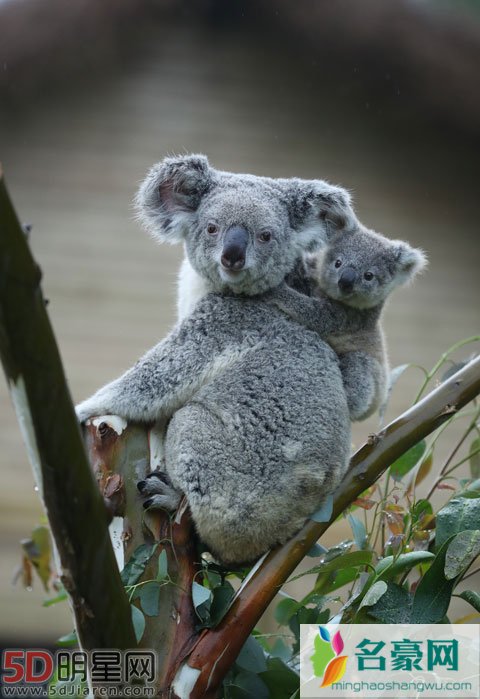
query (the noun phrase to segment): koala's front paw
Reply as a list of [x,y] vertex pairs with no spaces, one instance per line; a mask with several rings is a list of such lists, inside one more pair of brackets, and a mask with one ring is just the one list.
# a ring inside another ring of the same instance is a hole
[[157,509],[176,510],[182,497],[182,493],[174,488],[167,474],[162,471],[154,471],[148,475],[145,479],[138,482],[137,487],[143,500],[143,506],[146,510],[150,508]]
[[92,411],[89,406],[87,400],[75,407],[76,416],[80,424],[83,424],[88,418],[92,416]]
[[96,401],[89,398],[76,406],[75,410],[78,421],[82,424],[88,419],[101,415],[105,415],[112,414],[112,411],[107,410],[100,404]]

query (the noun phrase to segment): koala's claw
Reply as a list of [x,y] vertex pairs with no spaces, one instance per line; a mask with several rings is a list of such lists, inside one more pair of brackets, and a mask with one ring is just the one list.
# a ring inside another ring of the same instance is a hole
[[175,510],[179,505],[182,495],[179,491],[174,488],[167,474],[160,471],[154,471],[145,478],[137,483],[137,488],[142,498],[147,498],[143,500],[143,507],[146,509],[160,509]]
[[143,495],[152,494],[156,494],[161,486],[163,484],[171,487],[171,482],[167,475],[163,472],[159,471],[154,471],[146,476],[145,480],[142,480],[137,483],[137,488],[139,492]]

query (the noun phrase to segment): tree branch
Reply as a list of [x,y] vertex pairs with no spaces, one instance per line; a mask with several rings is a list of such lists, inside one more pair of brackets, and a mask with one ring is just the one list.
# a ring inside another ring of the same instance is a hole
[[446,420],[463,407],[480,393],[480,357],[478,357],[377,434],[371,436],[365,445],[352,457],[350,469],[335,494],[333,512],[329,522],[319,523],[309,520],[296,536],[281,547],[272,551],[253,575],[242,585],[225,617],[216,628],[204,631],[182,668],[184,675],[187,668],[195,668],[197,673],[190,689],[189,699],[213,699],[220,684],[258,620],[281,587],[312,546],[346,508],[367,488],[375,482],[390,465],[406,451],[436,429]]
[[120,578],[107,528],[107,513],[87,460],[81,434],[65,379],[59,353],[47,314],[40,286],[41,272],[34,260],[11,203],[0,170],[0,355],[37,484],[41,493],[61,563],[62,580],[72,602],[79,639],[83,648],[130,648],[136,646],[129,605]]
[[[162,509],[145,512],[135,484],[160,465],[154,449],[158,439],[154,429],[144,425],[128,424],[118,416],[101,416],[87,420],[85,430],[87,450],[100,489],[113,520],[115,548],[122,568],[139,546],[157,544],[138,581],[140,583],[156,579],[160,554],[166,552],[168,581],[159,590],[158,613],[152,616],[145,615],[145,629],[138,646],[155,650],[157,655],[155,689],[159,698],[172,699],[170,686],[178,666],[177,657],[183,658],[192,648],[198,636],[196,629],[198,621],[194,611],[191,593],[193,580],[198,572],[195,538],[188,507],[181,505],[174,517]],[[133,604],[140,605],[136,599]]]

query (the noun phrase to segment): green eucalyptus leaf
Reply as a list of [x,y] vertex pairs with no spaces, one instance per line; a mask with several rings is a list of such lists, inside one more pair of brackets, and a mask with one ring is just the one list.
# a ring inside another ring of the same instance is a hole
[[423,457],[426,451],[426,444],[425,440],[422,440],[407,451],[390,466],[389,472],[392,478],[396,481],[400,480],[410,471],[414,468]]
[[428,551],[414,551],[396,556],[388,556],[379,561],[375,568],[376,576],[383,580],[388,580],[399,574],[411,569],[417,565],[430,561],[435,558],[434,554]]
[[314,573],[321,574],[328,573],[345,568],[349,568],[353,566],[360,566],[368,564],[371,562],[373,555],[372,551],[361,550],[347,553],[336,557],[332,560],[325,563],[321,563],[314,567],[309,569],[303,573],[290,579],[289,583],[305,575]]
[[327,620],[328,618],[327,610],[321,610],[316,607],[307,607],[303,606],[296,612],[295,616],[299,624],[319,624],[324,623],[325,617],[327,614]]
[[255,699],[255,696],[250,693],[249,691],[235,685],[235,684],[231,684],[226,686],[225,685],[224,694],[225,699]]
[[480,498],[480,490],[474,490],[469,488],[469,489],[462,491],[458,494],[458,496],[464,498],[475,499]]
[[436,545],[439,549],[449,537],[461,531],[468,530],[473,530],[477,528],[480,521],[480,499],[458,497],[451,500],[437,513],[436,520]]
[[63,647],[72,647],[78,645],[78,638],[75,630],[61,637],[56,640],[55,645]]
[[388,582],[387,590],[376,603],[368,609],[368,615],[374,618],[377,622],[386,624],[393,623],[397,624],[410,622],[412,598],[408,591],[396,583]]
[[143,611],[148,616],[157,616],[159,611],[160,584],[156,581],[152,581],[138,587],[136,591],[135,597],[138,597]]
[[411,472],[411,477],[409,483],[409,488],[413,485],[417,487],[426,479],[430,472],[433,464],[433,453],[431,450]]
[[194,581],[192,584],[192,598],[193,604],[196,610],[197,610],[205,603],[211,599],[212,593],[210,590]]
[[229,607],[235,593],[234,589],[227,581],[222,584],[214,588],[212,602],[210,608],[210,620],[211,626],[216,626],[222,619]]
[[251,635],[257,640],[262,647],[263,649],[266,653],[270,653],[270,646],[267,640],[267,639],[258,629],[254,628]]
[[460,482],[464,489],[458,493],[456,497],[467,498],[480,498],[480,478],[476,478],[475,480],[471,481],[471,479],[461,479]]
[[290,619],[297,610],[302,605],[298,602],[292,598],[285,598],[280,601],[277,605],[275,609],[274,616],[278,624],[283,625],[287,625]]
[[455,580],[447,580],[444,573],[446,555],[448,547],[453,539],[453,537],[449,537],[442,545],[430,567],[421,580],[416,590],[413,601],[411,623],[422,623],[426,624],[435,623],[440,623],[447,612],[450,602]]
[[267,661],[267,670],[261,673],[261,678],[265,683],[269,690],[271,699],[290,699],[299,690],[300,682],[299,675],[290,668],[278,658],[269,658]]
[[467,590],[460,593],[459,596],[470,604],[476,611],[480,612],[480,595],[477,591]]
[[334,546],[330,547],[326,552],[323,558],[324,562],[328,562],[333,559],[350,551],[354,543],[351,539],[347,539]]
[[377,603],[380,599],[387,591],[388,586],[386,582],[382,580],[379,580],[372,585],[368,590],[363,598],[359,607],[359,609],[366,607],[372,606]]
[[253,636],[249,636],[246,642],[243,646],[236,660],[236,664],[237,666],[254,673],[261,673],[267,669],[265,654],[263,649],[257,640]]
[[431,504],[428,500],[424,499],[419,499],[415,504],[411,511],[413,523],[418,522],[423,515],[433,514],[433,509]]
[[295,637],[295,643],[293,649],[293,653],[297,653],[299,649],[300,633],[300,624],[314,624],[318,625],[327,623],[330,617],[330,610],[326,609],[321,611],[317,608],[300,607],[296,613],[291,618],[289,622],[289,627]]
[[160,554],[158,560],[158,564],[157,581],[161,582],[167,577],[168,573],[168,564],[167,553],[165,549],[163,549]]
[[277,638],[270,651],[270,656],[277,657],[283,661],[287,662],[291,659],[292,655],[292,649],[285,642],[282,638]]
[[144,632],[146,624],[144,615],[140,609],[133,605],[131,605],[131,612],[132,622],[137,642],[140,642]]
[[480,530],[467,530],[458,533],[450,543],[446,551],[445,566],[444,570],[446,579],[449,580],[455,578],[467,568],[470,564],[480,553]]
[[480,437],[476,437],[473,441],[470,446],[469,453],[469,459],[471,476],[476,479],[480,478]]
[[144,571],[148,562],[158,546],[158,544],[149,545],[143,544],[134,551],[129,560],[121,572],[121,578],[124,585],[129,586],[136,584],[140,578]]
[[354,581],[358,574],[358,567],[351,567],[336,571],[326,575],[319,576],[315,589],[316,590],[324,595],[336,590]]
[[234,693],[232,697],[238,698],[243,697],[251,699],[270,699],[269,691],[265,683],[257,674],[243,670],[236,675],[230,688],[240,689],[242,693]]
[[321,523],[330,521],[333,511],[333,495],[331,494],[327,496],[318,510],[310,516],[311,520]]
[[[48,527],[43,525],[39,525],[34,528],[29,539],[24,539],[20,542],[23,550],[24,558],[27,559],[41,580],[44,588],[48,593],[51,574],[51,566],[52,548],[50,531]],[[27,583],[26,587],[32,586]]]
[[306,555],[309,557],[315,557],[324,556],[328,551],[328,549],[317,543],[315,543],[309,550]]
[[[322,565],[329,562],[334,559],[348,552],[352,547],[354,542],[351,540],[346,540],[341,542],[337,545],[329,548],[322,555]],[[317,583],[318,583],[321,575],[326,581],[328,579],[331,583],[331,577],[332,579],[335,573],[323,575],[321,572],[317,579]]]
[[208,585],[212,590],[217,586],[221,585],[222,581],[222,577],[219,572],[215,571],[209,567],[204,570],[204,575],[208,583]]
[[45,607],[49,607],[56,604],[64,601],[68,599],[67,591],[63,590],[59,593],[59,594],[52,598],[47,599],[43,601],[42,606]]
[[347,518],[350,524],[354,538],[356,546],[360,549],[364,549],[367,539],[367,535],[365,527],[363,523],[356,517],[348,513]]

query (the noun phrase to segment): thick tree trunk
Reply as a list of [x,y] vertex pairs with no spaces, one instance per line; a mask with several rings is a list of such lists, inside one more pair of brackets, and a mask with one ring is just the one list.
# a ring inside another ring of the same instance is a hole
[[120,578],[108,532],[106,511],[87,460],[81,434],[65,379],[61,361],[46,309],[40,285],[41,271],[32,256],[24,233],[18,221],[8,196],[3,177],[0,172],[0,355],[37,484],[44,503],[61,564],[61,576],[73,608],[78,636],[82,647],[86,649],[109,647],[123,649],[135,647],[135,641],[129,605]]

